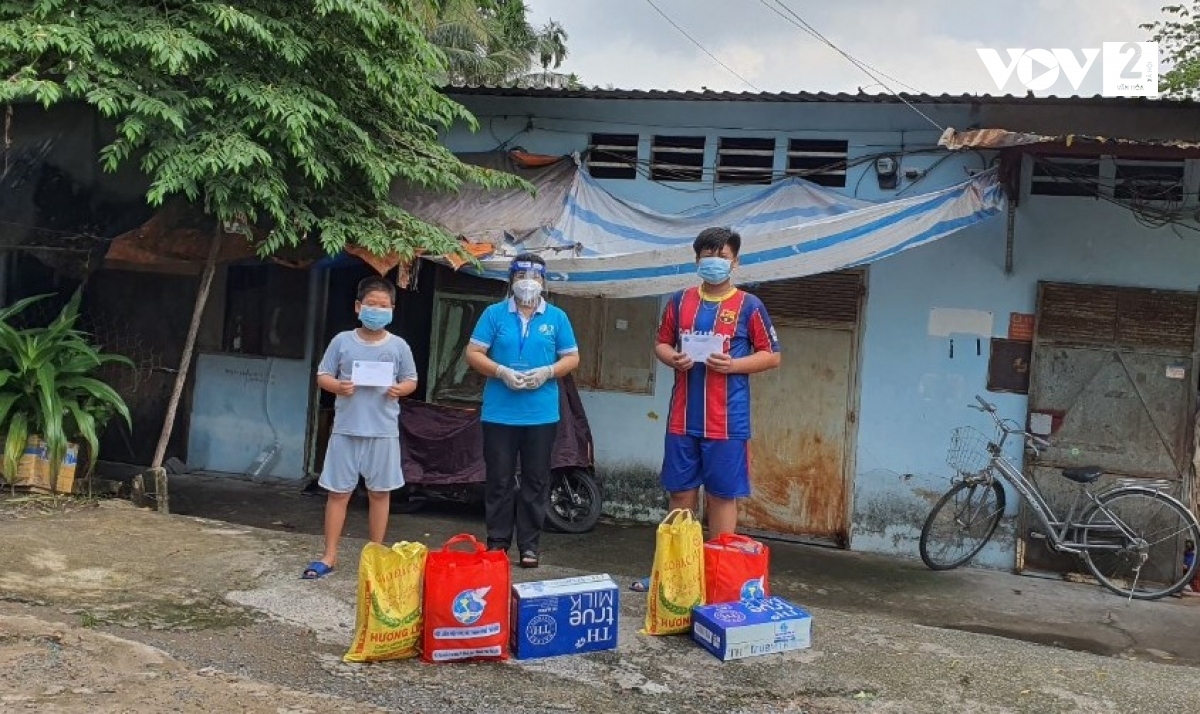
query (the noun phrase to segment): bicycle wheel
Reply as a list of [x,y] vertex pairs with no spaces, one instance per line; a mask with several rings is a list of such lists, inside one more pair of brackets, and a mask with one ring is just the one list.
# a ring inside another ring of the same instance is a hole
[[1189,539],[1200,543],[1200,532],[1192,515],[1176,500],[1158,492],[1138,487],[1116,489],[1099,497],[1099,503],[1083,514],[1080,541],[1085,547],[1082,556],[1084,563],[1102,585],[1120,595],[1136,599],[1153,600],[1178,592],[1190,581],[1197,567],[1196,562],[1186,571],[1181,567],[1184,541]]
[[1000,483],[994,480],[989,482],[960,482],[941,497],[928,516],[922,530],[919,545],[921,559],[932,570],[949,570],[966,563],[978,553],[991,538],[1005,510],[1005,493]]

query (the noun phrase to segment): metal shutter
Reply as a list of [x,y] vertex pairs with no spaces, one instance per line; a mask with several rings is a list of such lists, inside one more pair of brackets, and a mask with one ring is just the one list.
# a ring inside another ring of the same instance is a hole
[[1192,353],[1195,341],[1197,313],[1197,293],[1189,292],[1057,283],[1042,283],[1036,330],[1039,341],[1057,344],[1106,346],[1124,349],[1148,349],[1188,355]]
[[765,283],[755,286],[747,286],[747,290],[759,297],[764,303],[772,320],[776,322],[801,322],[843,327],[851,329],[857,328],[861,301],[864,290],[864,274],[860,271],[846,271]]

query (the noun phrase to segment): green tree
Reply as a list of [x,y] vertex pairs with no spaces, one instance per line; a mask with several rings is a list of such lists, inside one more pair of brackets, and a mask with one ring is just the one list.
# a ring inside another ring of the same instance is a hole
[[1152,23],[1144,24],[1140,27],[1152,33],[1152,40],[1158,42],[1163,64],[1169,69],[1160,76],[1160,90],[1165,94],[1176,97],[1192,97],[1200,93],[1200,1],[1193,1],[1190,6],[1181,3],[1162,7],[1165,18]]
[[149,203],[158,206],[170,197],[183,196],[223,225],[261,227],[265,238],[258,247],[264,256],[316,234],[330,254],[354,242],[378,254],[454,251],[454,237],[393,205],[387,197],[395,181],[401,180],[432,189],[454,190],[467,181],[500,188],[520,185],[512,176],[463,164],[437,140],[439,131],[457,122],[476,124],[468,112],[439,91],[446,60],[426,38],[412,3],[426,0],[316,0],[312,2],[245,0],[236,4],[179,0],[38,0],[0,4],[0,102],[37,101],[47,106],[64,101],[85,102],[114,123],[117,138],[100,152],[104,168],[114,170],[125,161],[137,161],[150,180]]
[[517,85],[565,86],[570,84],[567,76],[554,72],[566,57],[568,35],[560,23],[551,20],[538,29],[528,21],[528,7],[520,0],[424,0],[422,20],[428,38],[448,58],[445,72],[441,78],[445,84],[506,86]]
[[455,237],[393,205],[388,196],[397,182],[451,192],[468,181],[488,187],[530,187],[512,175],[465,165],[439,142],[439,132],[460,121],[475,127],[475,118],[439,90],[448,59],[428,39],[418,16],[426,0],[241,0],[237,3],[184,0],[0,0],[0,105],[36,101],[47,107],[66,101],[87,104],[113,124],[116,138],[101,150],[100,160],[107,171],[135,161],[150,180],[147,202],[156,207],[175,197],[192,203],[213,221],[213,238],[153,466],[162,467],[224,232],[244,232],[263,256],[316,237],[331,255],[352,242],[382,256],[393,252],[410,259],[420,250],[440,254],[458,249]]

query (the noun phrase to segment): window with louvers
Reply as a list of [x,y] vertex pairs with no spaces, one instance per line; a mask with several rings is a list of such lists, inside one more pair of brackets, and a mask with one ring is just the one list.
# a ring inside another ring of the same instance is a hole
[[747,290],[762,300],[772,321],[778,323],[796,322],[811,323],[854,329],[858,326],[860,305],[865,288],[864,275],[861,271],[844,271],[746,286]]
[[702,180],[704,172],[704,157],[706,140],[705,136],[654,136],[652,145],[651,180],[658,181],[698,182]]
[[1197,304],[1197,293],[1189,292],[1060,283],[1042,283],[1036,329],[1039,341],[1068,345],[1113,347],[1119,349],[1150,349],[1190,355],[1195,341]]
[[592,134],[587,164],[589,175],[601,179],[634,179],[637,175],[638,147],[639,138],[637,134]]
[[769,184],[772,178],[775,156],[775,138],[734,138],[724,137],[719,139],[716,176],[717,183],[760,184]]
[[791,139],[788,144],[787,163],[787,173],[826,187],[845,187],[848,156],[848,142],[844,140]]

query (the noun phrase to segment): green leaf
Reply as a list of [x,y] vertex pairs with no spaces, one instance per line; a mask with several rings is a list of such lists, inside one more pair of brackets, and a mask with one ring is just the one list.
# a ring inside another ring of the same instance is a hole
[[28,307],[53,295],[49,294],[43,294],[22,299],[5,308],[0,309],[0,323],[8,322],[13,317],[24,311]]
[[0,393],[0,434],[7,434],[7,425],[10,411],[20,397],[17,393],[9,392],[11,393]]
[[[566,32],[555,22],[533,28],[522,2],[456,0],[320,0],[314,4],[250,0],[237,3],[47,0],[34,4],[0,3],[0,65],[7,70],[0,88],[0,102],[78,103],[89,106],[112,126],[97,159],[106,172],[139,168],[145,175],[149,206],[184,200],[213,221],[251,223],[254,246],[261,256],[310,242],[336,253],[352,242],[379,254],[457,251],[458,242],[439,227],[397,212],[390,195],[401,182],[451,192],[470,182],[490,188],[533,188],[518,177],[463,164],[440,144],[440,137],[452,126],[479,127],[474,117],[440,90],[446,81],[475,66],[486,77],[507,81],[525,76],[533,66],[556,67],[566,53]],[[72,330],[79,303],[74,300],[51,331],[56,337]]]
[[40,435],[46,443],[48,455],[52,465],[61,462],[67,447],[67,437],[63,428],[64,400],[56,379],[56,371],[53,364],[43,364],[37,370],[37,394],[40,410]]
[[63,379],[60,383],[61,389],[80,390],[98,402],[112,407],[117,413],[123,417],[127,425],[131,427],[131,416],[125,403],[117,393],[108,385],[94,378],[77,376]]
[[7,482],[11,484],[16,480],[19,461],[24,452],[29,435],[28,430],[28,423],[26,415],[22,413],[18,413],[9,421],[3,457],[3,474]]
[[70,415],[74,422],[76,432],[87,446],[88,460],[87,466],[89,474],[94,467],[98,457],[99,449],[99,439],[96,419],[88,412],[72,401],[67,406]]

